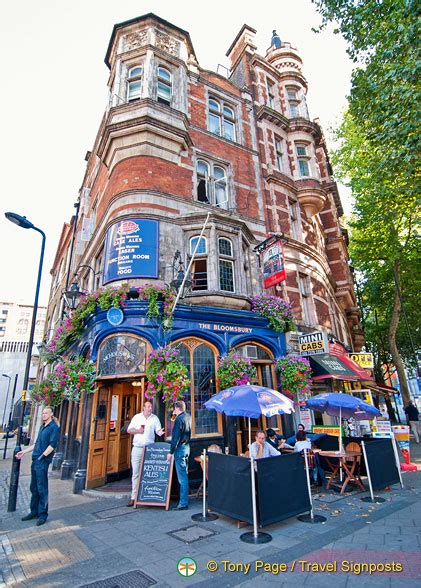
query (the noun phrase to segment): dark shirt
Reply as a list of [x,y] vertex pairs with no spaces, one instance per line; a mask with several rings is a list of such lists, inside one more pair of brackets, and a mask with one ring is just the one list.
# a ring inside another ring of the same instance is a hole
[[409,405],[405,408],[405,412],[407,416],[409,421],[418,421],[419,419],[419,412],[417,408],[413,405]]
[[272,440],[268,437],[266,438],[266,442],[270,444],[271,446],[279,451],[280,451],[279,446],[278,448],[280,438],[278,437],[280,436],[276,436],[274,440]]
[[177,448],[183,445],[188,445],[190,441],[191,435],[191,417],[185,411],[176,417],[172,433],[171,446],[170,453],[173,454]]
[[[55,449],[58,443],[60,428],[53,419],[48,425],[42,425],[39,431],[37,439],[34,448],[32,458],[33,461],[39,458],[47,448],[50,444]],[[47,457],[43,457],[42,460],[46,460],[49,464],[52,460],[54,452],[51,452]]]

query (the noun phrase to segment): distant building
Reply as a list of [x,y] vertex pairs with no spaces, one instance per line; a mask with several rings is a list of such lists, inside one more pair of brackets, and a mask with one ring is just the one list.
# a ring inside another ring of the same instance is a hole
[[[12,393],[16,374],[18,374],[15,403],[20,399],[23,384],[28,348],[28,344],[33,312],[33,306],[10,302],[0,301],[0,425],[7,423],[12,397]],[[34,382],[37,374],[38,362],[38,351],[36,345],[42,342],[44,332],[47,308],[42,306],[38,308],[36,326],[34,336],[34,342],[31,368],[29,374],[30,384]],[[10,387],[8,378],[3,376],[4,374],[10,377]]]

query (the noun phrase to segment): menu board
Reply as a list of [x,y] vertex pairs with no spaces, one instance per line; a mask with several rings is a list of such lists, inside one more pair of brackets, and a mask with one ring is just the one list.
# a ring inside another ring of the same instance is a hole
[[168,510],[169,506],[173,464],[173,458],[168,463],[167,459],[170,449],[170,443],[156,443],[146,446],[144,451],[140,469],[139,483],[135,505],[163,506]]

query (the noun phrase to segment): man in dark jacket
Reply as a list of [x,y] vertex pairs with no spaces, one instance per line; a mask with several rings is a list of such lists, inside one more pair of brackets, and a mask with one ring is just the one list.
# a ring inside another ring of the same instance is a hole
[[419,424],[419,412],[416,406],[415,407],[411,400],[405,409],[404,408],[410,426],[415,437],[416,442],[419,443],[419,434],[418,430]]
[[45,407],[42,412],[42,425],[39,431],[35,444],[16,453],[16,458],[20,460],[25,453],[33,452],[32,458],[30,491],[31,491],[30,513],[21,519],[25,521],[38,518],[37,526],[45,524],[48,516],[48,469],[58,442],[59,434],[60,429],[53,415],[53,411],[51,407]]
[[173,510],[188,510],[188,463],[190,451],[189,443],[191,436],[191,419],[190,415],[186,413],[186,406],[184,401],[180,400],[175,402],[173,413],[175,417],[174,426],[172,431],[171,448],[167,458],[169,462],[172,454],[174,457],[175,465],[180,488],[180,497],[178,505]]

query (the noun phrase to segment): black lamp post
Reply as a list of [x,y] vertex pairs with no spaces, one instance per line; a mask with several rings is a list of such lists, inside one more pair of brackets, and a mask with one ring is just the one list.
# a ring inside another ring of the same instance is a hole
[[179,298],[184,298],[188,292],[192,283],[189,279],[184,280],[185,276],[184,265],[182,259],[181,254],[179,250],[177,250],[174,255],[174,258],[172,264],[173,275],[173,279],[170,284],[173,289],[178,293],[181,286],[183,285],[183,289],[180,293]]
[[46,238],[45,234],[42,230],[38,228],[25,217],[12,212],[8,212],[4,214],[8,220],[25,229],[32,229],[41,234],[42,238],[42,242],[40,255],[36,288],[33,309],[32,321],[29,339],[22,393],[22,413],[18,431],[16,446],[14,451],[11,474],[8,507],[8,512],[16,511],[16,504],[19,480],[20,468],[20,460],[16,459],[16,455],[21,449],[22,428],[24,421],[26,406],[26,398],[31,360],[38,305],[39,292],[40,288],[44,255]]
[[80,290],[77,282],[73,282],[70,287],[70,289],[64,291],[63,295],[65,301],[67,305],[71,310],[75,310],[77,307],[81,297],[82,297],[86,294]]
[[2,374],[3,377],[8,378],[8,384],[6,397],[4,410],[3,415],[2,423],[3,429],[4,431],[5,423],[5,416],[7,407],[8,399],[10,388],[11,378],[10,376],[6,374]]

